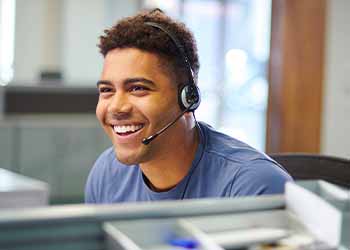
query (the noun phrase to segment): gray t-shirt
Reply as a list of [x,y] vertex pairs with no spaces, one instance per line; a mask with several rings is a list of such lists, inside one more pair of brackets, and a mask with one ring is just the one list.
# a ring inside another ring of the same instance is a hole
[[218,197],[229,197],[283,193],[285,182],[293,180],[284,169],[273,160],[244,143],[217,131],[208,125],[200,122],[199,125],[200,142],[194,159],[191,167],[187,175],[173,189],[163,192],[156,192],[151,190],[146,183],[139,165],[125,165],[119,162],[116,158],[113,148],[108,149],[102,153],[95,163],[89,175],[85,189],[85,203],[108,203],[142,201],[151,201],[164,200]]

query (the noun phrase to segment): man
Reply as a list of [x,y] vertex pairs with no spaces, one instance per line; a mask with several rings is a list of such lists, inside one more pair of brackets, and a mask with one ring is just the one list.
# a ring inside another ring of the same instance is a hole
[[99,48],[104,57],[104,63],[101,78],[98,82],[99,99],[96,111],[97,118],[114,145],[108,149],[99,157],[91,171],[86,184],[85,199],[87,203],[105,203],[215,197],[228,197],[282,193],[286,182],[292,178],[274,161],[244,143],[216,131],[205,123],[197,123],[194,113],[200,102],[200,98],[196,83],[199,67],[197,51],[194,38],[184,25],[174,21],[160,11],[156,10],[124,19],[108,30],[100,38]]

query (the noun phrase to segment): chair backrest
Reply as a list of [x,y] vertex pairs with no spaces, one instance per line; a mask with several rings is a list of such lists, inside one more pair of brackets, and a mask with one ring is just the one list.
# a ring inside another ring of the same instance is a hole
[[308,154],[294,153],[279,153],[277,154],[270,154],[269,156],[283,166],[295,180],[310,179],[320,179],[345,187],[350,188],[350,159],[321,155]]

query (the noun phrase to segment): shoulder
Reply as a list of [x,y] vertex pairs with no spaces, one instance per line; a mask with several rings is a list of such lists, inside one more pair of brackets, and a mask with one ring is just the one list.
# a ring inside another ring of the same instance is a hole
[[[99,156],[91,170],[86,183],[85,190],[85,203],[110,203],[130,200],[134,200],[137,195],[136,191],[130,191],[135,190],[135,186],[140,185],[139,180],[140,171],[138,165],[125,165],[118,161],[115,154],[114,148],[108,148]],[[129,188],[133,186],[133,189]]]
[[293,181],[290,175],[280,166],[276,163],[266,159],[258,159],[249,162],[238,170],[234,178],[231,189],[231,196],[259,195],[266,194],[278,194],[284,192],[285,183],[289,181]]
[[97,159],[94,164],[94,165],[91,170],[89,178],[91,176],[101,175],[104,171],[108,171],[113,162],[117,162],[116,159],[113,147],[111,147],[102,152],[101,154]]
[[104,152],[103,151],[96,161],[96,164],[105,164],[109,162],[111,162],[115,160],[116,160],[114,149],[113,147],[111,147],[107,148]]
[[217,131],[205,124],[200,123],[206,142],[205,151],[210,163],[211,168],[215,168],[218,172],[224,172],[229,183],[230,187],[229,196],[240,196],[253,195],[268,194],[283,193],[285,182],[292,181],[292,179],[283,167],[265,154],[257,150],[243,142]]
[[111,167],[116,159],[115,158],[113,147],[110,147],[103,152],[98,158],[95,162],[88,176],[85,187],[85,202],[90,203],[97,203],[102,191],[103,184],[105,181],[107,176],[109,176],[109,172],[111,171]]
[[219,158],[239,165],[241,164],[245,164],[248,162],[260,159],[262,159],[273,162],[268,156],[245,143],[230,136],[226,134],[220,132],[214,129],[208,125],[204,123],[200,123],[200,127],[203,135],[202,136],[204,141],[205,147],[205,152],[212,157]]

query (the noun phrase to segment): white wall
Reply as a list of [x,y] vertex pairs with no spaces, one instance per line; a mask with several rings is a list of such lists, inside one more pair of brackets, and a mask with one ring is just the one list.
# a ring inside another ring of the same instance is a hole
[[14,80],[28,86],[32,82],[37,80],[41,69],[41,65],[43,64],[44,52],[43,48],[45,47],[45,26],[47,23],[45,19],[48,2],[45,0],[37,0],[33,1],[23,0],[16,0],[15,35],[15,45],[14,68],[15,69],[14,76]]
[[85,85],[89,82],[98,77],[101,69],[102,59],[97,52],[96,44],[98,36],[104,28],[106,11],[105,1],[93,0],[94,1],[76,0],[65,0],[63,7],[63,33],[62,42],[63,49],[62,53],[63,57],[63,69],[65,81],[70,82],[75,85]]
[[103,30],[109,27],[122,17],[137,13],[138,7],[137,1],[109,0],[102,1],[98,0],[89,1],[83,0],[64,0],[63,17],[64,22],[63,27],[63,66],[65,81],[73,85],[85,85],[95,83],[99,77],[102,68],[103,58],[100,54],[97,45],[99,36],[103,34]]
[[44,27],[45,41],[42,49],[43,51],[42,63],[41,67],[45,70],[60,70],[62,62],[62,17],[62,1],[54,0],[46,0],[45,2],[46,6],[46,10],[44,15],[45,23]]
[[322,153],[337,156],[347,157],[350,158],[350,69],[350,17],[349,13],[350,7],[350,1],[346,0],[327,0],[328,4],[326,42],[326,52],[324,84],[324,89],[323,126],[321,140],[321,149]]
[[99,77],[103,61],[96,45],[98,42],[98,38],[103,32],[103,30],[110,26],[122,17],[137,13],[140,6],[139,0],[87,0],[16,0],[16,7],[15,55],[15,72],[14,81],[19,84],[24,85],[33,85],[38,83],[40,72],[43,70],[62,70],[65,84],[72,85],[90,85],[95,82]]

